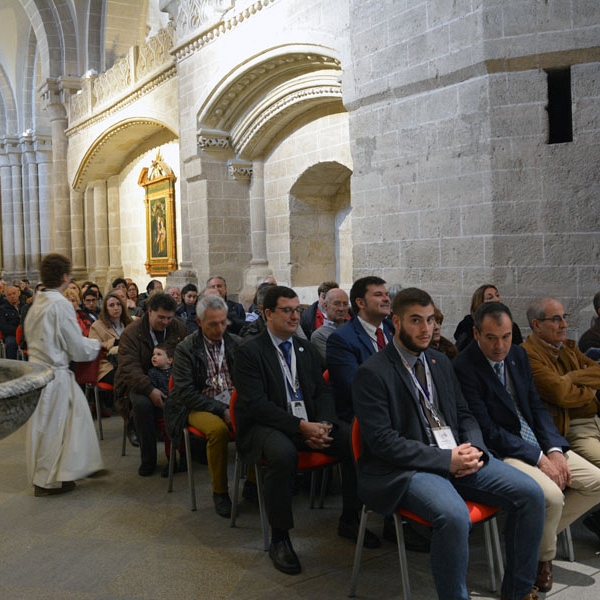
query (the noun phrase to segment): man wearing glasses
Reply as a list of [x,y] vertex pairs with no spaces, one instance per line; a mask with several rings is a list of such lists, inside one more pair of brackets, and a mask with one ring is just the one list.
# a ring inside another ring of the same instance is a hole
[[[532,302],[527,311],[527,318],[532,332],[523,344],[529,358],[536,388],[550,410],[559,431],[568,441],[573,451],[582,456],[600,468],[600,420],[598,413],[600,406],[599,394],[600,384],[600,365],[579,351],[574,340],[567,339],[567,320],[569,316],[561,302],[553,298],[544,298]],[[584,524],[600,538],[600,510],[584,519]]]
[[237,425],[236,444],[244,463],[250,464],[265,463],[264,490],[266,510],[271,532],[270,557],[276,569],[291,575],[301,573],[301,566],[290,539],[289,530],[293,528],[292,500],[299,450],[321,452],[339,457],[342,464],[342,485],[343,505],[338,534],[356,539],[360,506],[356,491],[356,475],[350,449],[350,425],[337,419],[333,401],[323,378],[319,356],[309,342],[294,335],[299,327],[300,317],[299,299],[293,289],[282,286],[271,286],[264,295],[263,306],[266,329],[236,349],[233,367],[234,382],[239,397],[234,411]]

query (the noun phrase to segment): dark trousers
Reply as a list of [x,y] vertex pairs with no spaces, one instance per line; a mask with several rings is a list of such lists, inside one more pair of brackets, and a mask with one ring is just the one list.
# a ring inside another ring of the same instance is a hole
[[163,417],[163,410],[155,406],[151,400],[146,396],[131,392],[130,396],[133,420],[140,444],[141,464],[150,467],[155,467],[157,462],[156,433],[156,423],[158,419]]
[[[312,451],[303,441],[301,437],[291,438],[277,429],[269,428],[262,447],[262,456],[266,462],[264,482],[265,505],[270,526],[275,529],[286,530],[293,528],[292,500],[295,478],[298,466],[298,450]],[[356,474],[351,451],[350,438],[350,426],[342,422],[335,429],[330,447],[321,451],[326,454],[338,457],[341,461],[342,471],[342,479],[343,519],[356,518],[361,506],[356,490]]]

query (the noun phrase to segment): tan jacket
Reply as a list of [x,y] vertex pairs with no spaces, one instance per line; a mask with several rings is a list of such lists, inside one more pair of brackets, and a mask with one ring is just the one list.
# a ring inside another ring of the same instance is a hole
[[[96,339],[100,341],[104,350],[108,351],[112,348],[119,337],[112,327],[107,327],[102,320],[99,319],[91,325],[88,337],[92,339]],[[104,378],[114,367],[105,357],[100,362],[97,380],[99,381]]]
[[587,357],[578,350],[574,340],[566,340],[560,348],[548,344],[532,332],[522,345],[528,355],[532,370],[536,388],[552,414],[557,427],[563,436],[567,433],[571,419],[592,417],[597,414],[600,404],[596,396],[596,390],[600,389],[600,365]]

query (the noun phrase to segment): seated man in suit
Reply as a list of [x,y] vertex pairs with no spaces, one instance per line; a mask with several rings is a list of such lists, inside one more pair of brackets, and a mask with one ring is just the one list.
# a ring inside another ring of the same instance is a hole
[[533,479],[490,455],[484,443],[480,428],[468,408],[449,359],[444,355],[429,348],[435,322],[434,304],[428,293],[416,288],[408,288],[395,295],[393,306],[394,339],[386,348],[369,359],[358,369],[353,385],[353,399],[362,434],[363,452],[357,464],[359,495],[369,507],[383,514],[390,514],[400,506],[417,514],[432,524],[431,563],[436,590],[440,599],[467,600],[469,596],[466,584],[471,523],[465,499],[503,508],[506,512],[506,567],[501,592],[501,599],[513,600],[538,598],[531,589],[536,577],[538,550],[543,528],[544,495]]
[[534,478],[542,488],[546,501],[545,525],[540,550],[536,587],[542,592],[548,592],[552,586],[552,561],[555,556],[557,534],[594,506],[600,502],[600,470],[568,448],[569,444],[559,433],[548,410],[544,406],[536,390],[527,355],[521,347],[512,344],[512,316],[506,305],[496,302],[480,304],[474,315],[474,339],[454,361],[453,365],[470,409],[480,425],[487,446],[499,458]]
[[[272,533],[269,555],[277,569],[290,575],[301,572],[301,565],[290,541],[289,530],[293,527],[292,498],[299,451],[317,451],[338,456],[342,462],[342,483],[343,511],[339,521],[338,535],[356,540],[358,530],[360,503],[356,494],[356,478],[350,444],[350,426],[337,419],[331,397],[322,376],[320,360],[310,343],[294,335],[299,325],[299,300],[294,290],[283,286],[271,286],[266,292],[263,305],[267,328],[238,347],[234,361],[234,381],[238,396],[236,411],[237,428],[236,445],[244,462],[251,464],[266,461],[264,484],[266,510]],[[377,547],[381,542],[370,532],[365,538],[365,547]]]
[[384,280],[374,275],[355,280],[350,292],[350,300],[354,317],[347,323],[331,334],[327,340],[326,361],[329,371],[331,388],[335,399],[336,411],[340,418],[350,424],[354,416],[351,387],[357,369],[368,358],[385,347],[392,338],[393,332],[385,320],[390,315],[390,303]]

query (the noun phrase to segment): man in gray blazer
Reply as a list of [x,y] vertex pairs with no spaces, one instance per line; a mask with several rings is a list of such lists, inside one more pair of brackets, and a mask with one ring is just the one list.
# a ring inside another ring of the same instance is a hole
[[356,415],[361,426],[363,451],[357,465],[359,495],[370,508],[387,515],[401,506],[417,514],[432,524],[431,566],[439,599],[468,599],[466,576],[468,564],[468,541],[471,524],[465,499],[503,508],[506,512],[506,569],[500,596],[508,600],[532,599],[536,597],[532,589],[537,569],[537,555],[543,527],[544,496],[540,487],[530,477],[490,456],[477,423],[468,408],[449,359],[437,351],[428,349],[434,326],[434,304],[429,294],[416,288],[407,288],[396,295],[393,304],[394,339],[386,348],[369,359],[359,369],[353,382],[353,396]]

